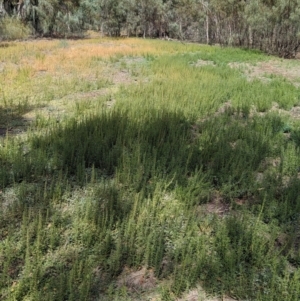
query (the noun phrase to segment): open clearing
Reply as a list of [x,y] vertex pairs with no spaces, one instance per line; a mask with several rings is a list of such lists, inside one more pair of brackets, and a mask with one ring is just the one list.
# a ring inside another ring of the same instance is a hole
[[166,41],[134,39],[102,39],[95,37],[82,40],[44,40],[9,43],[0,50],[0,299],[37,301],[88,300],[126,301],[130,300],[169,301],[298,300],[300,289],[300,89],[300,61],[282,60],[254,51]]

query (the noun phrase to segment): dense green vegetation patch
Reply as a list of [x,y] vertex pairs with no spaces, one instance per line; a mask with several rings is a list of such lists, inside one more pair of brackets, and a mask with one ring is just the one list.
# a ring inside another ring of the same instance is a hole
[[[42,122],[34,121],[26,135],[1,138],[0,157],[0,229],[0,295],[3,300],[143,300],[156,291],[158,300],[173,300],[200,284],[211,295],[227,295],[240,300],[298,300],[300,293],[300,256],[299,245],[300,191],[299,168],[300,123],[289,115],[289,108],[299,105],[299,89],[287,80],[275,77],[266,83],[259,80],[249,80],[238,70],[229,67],[228,63],[233,61],[254,63],[267,59],[259,53],[205,47],[201,51],[159,55],[146,55],[132,66],[122,54],[109,63],[139,72],[148,80],[122,84],[118,92],[92,100],[101,103],[91,111],[84,106],[76,106],[77,114],[60,121],[54,116]],[[143,266],[155,281],[151,286],[142,285],[133,289],[127,284],[120,286],[119,278],[126,269],[137,271]],[[106,107],[103,97],[116,99],[114,105]],[[196,66],[199,60],[210,60],[215,64]],[[97,89],[113,84],[106,82]],[[274,109],[275,101],[280,108]]]

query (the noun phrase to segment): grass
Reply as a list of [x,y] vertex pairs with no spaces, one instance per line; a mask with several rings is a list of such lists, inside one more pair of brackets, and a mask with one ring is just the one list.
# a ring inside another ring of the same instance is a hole
[[[209,296],[229,296],[239,300],[298,300],[300,291],[299,219],[300,215],[299,188],[299,121],[290,114],[290,108],[299,105],[299,89],[283,77],[271,77],[267,83],[256,79],[249,81],[238,69],[230,68],[229,62],[255,64],[270,59],[259,52],[172,42],[132,39],[118,40],[97,38],[72,41],[47,40],[15,43],[0,49],[1,61],[0,128],[3,132],[0,144],[0,229],[0,295],[3,300],[169,300],[188,297],[188,291],[199,286]],[[127,277],[141,270],[145,271],[135,283]],[[198,60],[210,60],[215,64],[197,66]]]

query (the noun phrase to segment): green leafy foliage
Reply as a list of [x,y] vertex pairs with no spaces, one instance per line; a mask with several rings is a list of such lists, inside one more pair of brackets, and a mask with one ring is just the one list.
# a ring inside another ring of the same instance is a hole
[[7,16],[14,16],[14,23],[6,21],[10,29],[8,38],[13,39],[19,38],[25,35],[26,30],[21,34],[20,24],[15,20],[21,20],[32,27],[38,35],[42,35],[66,37],[82,36],[84,31],[88,29],[96,29],[109,36],[127,36],[131,35],[147,37],[156,37],[195,41],[210,44],[217,43],[223,45],[258,49],[270,54],[274,54],[287,58],[295,57],[300,46],[299,37],[300,24],[298,18],[300,0],[286,1],[281,0],[269,1],[221,1],[212,0],[208,1],[190,0],[149,0],[145,1],[131,0],[71,0],[67,1],[55,0],[28,0],[17,2],[5,0],[0,3],[0,17]]

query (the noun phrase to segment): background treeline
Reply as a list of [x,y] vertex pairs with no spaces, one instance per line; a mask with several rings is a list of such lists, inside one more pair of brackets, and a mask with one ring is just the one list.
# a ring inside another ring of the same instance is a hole
[[195,41],[203,43],[246,47],[259,49],[269,53],[276,54],[282,57],[294,57],[300,45],[299,35],[300,23],[299,17],[300,9],[300,0],[256,0],[252,1],[240,0],[107,0],[0,0],[0,14],[1,18],[0,35],[3,39],[14,38],[28,34],[29,30],[38,35],[69,36],[80,33],[88,29],[96,29],[111,36],[128,35],[150,37],[164,37]]

